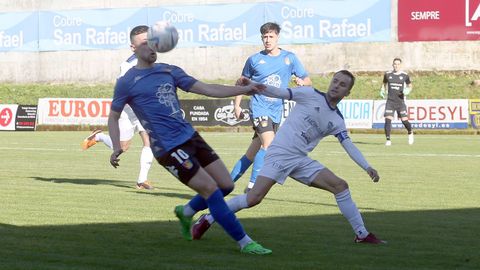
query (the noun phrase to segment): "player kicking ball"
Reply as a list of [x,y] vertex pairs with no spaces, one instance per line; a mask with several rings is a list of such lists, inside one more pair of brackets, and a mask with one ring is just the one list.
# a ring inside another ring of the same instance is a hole
[[[260,172],[255,185],[247,194],[238,195],[226,203],[233,212],[259,204],[269,191],[276,183],[283,184],[288,176],[306,185],[331,192],[334,196],[341,212],[351,225],[355,234],[354,242],[359,243],[382,244],[386,243],[367,230],[359,211],[351,197],[348,184],[319,162],[311,159],[308,155],[318,144],[320,140],[329,135],[335,136],[349,155],[361,168],[365,170],[373,182],[378,182],[380,178],[376,170],[372,168],[359,150],[352,142],[348,135],[344,119],[337,107],[338,103],[345,97],[349,95],[356,78],[348,70],[342,70],[335,73],[332,79],[327,93],[320,92],[312,87],[304,86],[293,89],[281,89],[268,85],[262,94],[272,97],[297,101],[295,106],[274,139],[266,154],[263,167]],[[193,239],[200,239],[215,220],[208,214],[201,216],[192,228]],[[248,85],[249,81],[240,79],[239,84]]]

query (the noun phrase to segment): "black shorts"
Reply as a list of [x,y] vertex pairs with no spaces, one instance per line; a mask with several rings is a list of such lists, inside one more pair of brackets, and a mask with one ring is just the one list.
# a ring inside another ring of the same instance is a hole
[[187,184],[192,177],[197,173],[200,167],[205,167],[211,163],[219,159],[219,157],[214,151],[196,131],[193,136],[186,142],[174,148],[164,155],[157,158],[158,163],[160,164],[184,184]]
[[401,118],[408,117],[407,110],[406,106],[404,102],[399,103],[395,102],[389,102],[387,101],[385,106],[385,110],[384,117],[390,116],[393,117],[395,112],[397,112],[397,115]]
[[261,116],[256,118],[252,118],[253,130],[254,128],[255,133],[252,139],[258,137],[258,134],[261,134],[268,131],[272,131],[275,133],[277,132],[279,124],[274,122],[273,121],[270,117],[266,116]]

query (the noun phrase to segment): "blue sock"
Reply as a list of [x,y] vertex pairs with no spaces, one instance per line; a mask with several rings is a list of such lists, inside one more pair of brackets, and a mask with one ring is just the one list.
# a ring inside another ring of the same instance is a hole
[[226,203],[220,190],[217,190],[206,200],[211,214],[217,223],[219,223],[228,234],[236,241],[241,240],[246,234],[242,226],[232,211],[228,207]]
[[250,183],[255,183],[259,172],[260,172],[261,168],[263,167],[265,154],[266,152],[264,148],[260,148],[260,149],[257,153],[254,159],[253,166],[251,174]]
[[[207,203],[203,197],[198,194],[192,198],[188,204],[189,204],[191,208],[197,212],[207,209],[208,207]],[[233,189],[220,189],[222,194],[223,194],[223,197],[227,196]]]
[[236,182],[250,166],[252,163],[252,161],[247,158],[246,155],[243,155],[240,160],[238,160],[231,172],[231,176],[234,182]]

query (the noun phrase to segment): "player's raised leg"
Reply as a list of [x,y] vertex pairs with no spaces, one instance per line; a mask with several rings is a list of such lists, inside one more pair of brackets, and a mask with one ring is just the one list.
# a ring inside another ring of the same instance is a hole
[[[243,209],[252,207],[256,205],[262,201],[271,188],[276,182],[269,178],[263,176],[259,176],[256,183],[252,189],[245,194],[238,195],[227,201],[227,204],[230,210],[235,213]],[[192,228],[192,236],[194,240],[198,240],[202,237],[215,221],[215,217],[210,214],[204,214],[196,221]]]
[[242,226],[233,213],[228,207],[223,198],[223,194],[218,187],[214,179],[201,167],[196,174],[188,182],[188,186],[198,192],[201,196],[205,198],[209,209],[212,215],[228,234],[239,244],[242,253],[259,254],[270,254],[271,250],[265,248],[252,240],[245,232]]
[[373,234],[368,232],[365,226],[361,215],[356,205],[352,199],[347,182],[337,176],[327,168],[324,168],[318,172],[310,186],[329,191],[334,194],[338,206],[343,216],[347,219],[356,235],[354,241],[357,243],[362,243],[381,244],[386,242],[377,238]]

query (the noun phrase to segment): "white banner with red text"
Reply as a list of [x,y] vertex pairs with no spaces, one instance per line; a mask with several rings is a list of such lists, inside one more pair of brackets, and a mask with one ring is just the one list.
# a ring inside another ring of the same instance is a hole
[[[40,125],[107,125],[107,119],[110,111],[111,99],[79,98],[39,98],[37,122]],[[468,128],[469,120],[469,99],[444,99],[440,100],[406,100],[409,121],[414,129],[461,129]],[[195,126],[247,126],[251,124],[248,118],[238,120],[234,117],[232,99],[210,99],[208,100],[181,100],[182,109],[185,119]],[[347,99],[339,103],[338,107],[344,118],[348,129],[360,128],[365,129],[384,127],[384,116],[385,100],[351,100]],[[294,102],[287,101],[284,108],[284,117],[288,116],[289,112],[294,108]],[[392,128],[403,128],[401,121],[396,116],[392,124]],[[242,104],[246,114],[249,113],[246,99]]]
[[[468,128],[469,108],[469,103],[467,99],[443,99],[439,100],[406,100],[408,119],[414,129],[463,129]],[[376,100],[374,103],[374,111],[373,128],[384,128],[384,122],[385,100]],[[392,123],[392,128],[405,128],[400,120],[396,115]]]
[[107,118],[110,111],[111,99],[83,98],[41,98],[38,103],[38,114],[37,121],[39,125],[107,125]]

